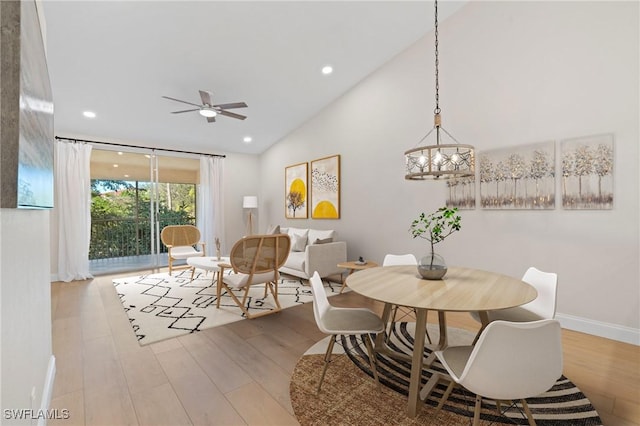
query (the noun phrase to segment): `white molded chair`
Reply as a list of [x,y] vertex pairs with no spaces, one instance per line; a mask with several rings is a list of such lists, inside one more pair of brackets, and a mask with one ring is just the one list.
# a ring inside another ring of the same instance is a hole
[[496,400],[499,411],[501,401],[521,400],[523,410],[526,414],[530,425],[536,424],[525,399],[539,395],[551,388],[562,374],[563,366],[561,335],[561,327],[557,320],[548,319],[530,322],[510,322],[497,320],[487,326],[474,346],[465,346],[451,347],[434,352],[452,379],[438,406],[441,409],[456,383],[476,394],[473,426],[479,424],[482,397]]
[[332,351],[338,335],[362,335],[367,348],[370,363],[374,378],[378,382],[375,353],[374,354],[370,333],[383,333],[384,327],[382,320],[371,310],[364,308],[342,308],[334,307],[329,303],[322,280],[316,270],[310,279],[310,283],[313,297],[313,304],[314,316],[318,327],[322,332],[331,336],[324,359],[324,364],[317,390],[319,394],[328,365],[331,359]]
[[[489,321],[501,320],[517,322],[524,322],[555,318],[557,299],[557,274],[541,271],[534,267],[530,267],[525,273],[522,280],[532,285],[538,291],[538,296],[532,301],[521,306],[506,309],[487,311]],[[480,318],[477,312],[470,313],[476,320],[480,322]]]
[[[417,265],[417,260],[414,254],[409,254],[398,255],[394,254],[388,254],[384,257],[382,266],[407,265]],[[389,331],[386,336],[387,342],[395,326],[396,319],[399,308],[403,309],[397,305],[392,306],[392,312]],[[426,335],[429,343],[433,343],[427,331]],[[405,311],[403,315],[405,315],[410,311]],[[413,312],[413,309],[409,310]]]

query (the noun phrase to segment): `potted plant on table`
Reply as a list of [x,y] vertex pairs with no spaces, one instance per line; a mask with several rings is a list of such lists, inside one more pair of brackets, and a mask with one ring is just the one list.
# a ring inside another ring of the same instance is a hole
[[414,238],[419,237],[425,239],[430,242],[431,253],[420,259],[418,266],[418,270],[423,278],[437,280],[442,278],[447,273],[447,267],[443,257],[434,252],[434,245],[442,241],[455,232],[461,230],[461,216],[457,215],[459,209],[455,208],[449,208],[445,206],[430,214],[421,213],[411,224],[409,230]]

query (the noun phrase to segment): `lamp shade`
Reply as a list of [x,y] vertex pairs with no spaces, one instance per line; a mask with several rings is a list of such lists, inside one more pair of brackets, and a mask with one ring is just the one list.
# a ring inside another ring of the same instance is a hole
[[258,206],[258,197],[256,196],[244,196],[243,199],[243,208],[257,208]]

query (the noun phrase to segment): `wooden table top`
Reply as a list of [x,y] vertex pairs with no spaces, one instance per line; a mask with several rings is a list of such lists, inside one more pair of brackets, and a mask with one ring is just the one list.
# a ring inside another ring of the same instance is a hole
[[365,269],[349,276],[346,282],[352,290],[378,301],[404,306],[441,311],[455,311],[462,312],[494,310],[518,306],[534,300],[538,295],[534,287],[518,279],[497,273],[475,269],[459,267],[449,267],[446,276],[441,280],[430,280],[422,279],[415,266],[386,266]]

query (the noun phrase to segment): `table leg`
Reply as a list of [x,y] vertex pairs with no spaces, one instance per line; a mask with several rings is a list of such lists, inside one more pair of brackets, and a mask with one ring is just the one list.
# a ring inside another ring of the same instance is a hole
[[408,413],[408,417],[416,417],[420,401],[420,394],[421,376],[423,364],[423,357],[426,328],[426,310],[421,308],[416,308],[416,320],[413,355],[411,366],[411,374],[409,390]]
[[221,291],[222,287],[222,281],[221,283],[222,277],[221,271],[219,268],[215,273],[217,277],[216,294],[217,298],[216,303],[216,307],[219,308],[220,304]]
[[430,354],[425,361],[425,363],[429,368],[436,359],[435,350],[444,350],[448,345],[447,329],[446,322],[446,318],[445,311],[438,311],[439,333],[439,340],[437,345]]
[[374,350],[378,352],[384,352],[385,345],[384,342],[384,336],[386,332],[386,325],[388,322],[391,310],[391,304],[385,302],[381,319],[385,327],[383,332],[377,334],[375,342]]
[[[342,286],[339,292],[340,293],[342,293],[346,286],[346,278],[343,278],[342,281]],[[350,269],[348,273],[347,277],[353,273],[355,271],[352,269]]]

